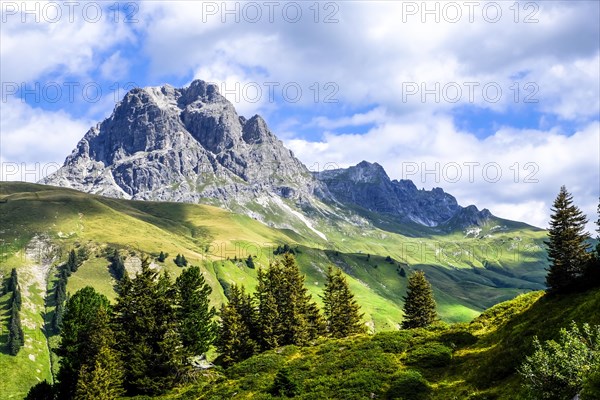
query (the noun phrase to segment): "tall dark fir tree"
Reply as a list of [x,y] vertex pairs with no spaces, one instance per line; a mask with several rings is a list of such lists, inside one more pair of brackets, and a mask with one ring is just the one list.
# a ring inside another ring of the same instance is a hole
[[362,322],[363,314],[360,313],[360,307],[356,301],[353,294],[350,290],[348,283],[341,270],[330,266],[328,270],[323,296],[324,312],[328,334],[336,338],[340,338],[355,334],[366,332],[366,327]]
[[230,287],[228,299],[228,303],[222,305],[219,313],[220,317],[220,322],[218,330],[217,349],[221,354],[222,360],[224,365],[228,365],[248,358],[254,354],[257,348],[256,333],[256,314],[251,296],[246,294],[243,286],[239,287],[234,284]]
[[175,385],[179,376],[184,370],[185,353],[181,342],[177,310],[175,306],[176,292],[167,275],[159,276],[157,272],[150,268],[147,256],[142,261],[141,271],[132,280],[126,276],[119,282],[117,302],[114,307],[114,320],[116,332],[117,349],[121,354],[125,373],[124,388],[129,395],[153,395],[162,393]]
[[402,325],[404,329],[418,328],[428,326],[437,320],[436,303],[433,296],[432,288],[423,271],[416,271],[409,278],[407,290],[407,294],[404,298],[405,303],[404,308],[404,319]]
[[196,266],[192,266],[182,272],[176,280],[175,286],[177,294],[178,309],[177,310],[181,336],[183,346],[190,355],[200,355],[208,351],[209,347],[215,338],[216,332],[216,323],[212,320],[216,313],[215,309],[210,304],[210,295],[212,291],[211,287],[206,283],[200,268]]
[[554,292],[559,292],[570,286],[583,276],[591,255],[587,250],[589,246],[587,242],[589,235],[585,230],[587,220],[585,216],[577,206],[573,204],[573,198],[564,185],[562,186],[553,204],[548,237],[546,242],[550,264],[546,280],[549,291]]

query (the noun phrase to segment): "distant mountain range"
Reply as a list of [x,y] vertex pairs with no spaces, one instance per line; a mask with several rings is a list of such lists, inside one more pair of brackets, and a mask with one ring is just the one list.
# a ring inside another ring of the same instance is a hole
[[475,206],[460,207],[454,197],[437,187],[430,191],[420,190],[409,180],[391,180],[379,164],[364,161],[350,168],[313,173],[271,132],[263,118],[258,115],[248,119],[238,115],[233,105],[219,93],[216,85],[195,79],[186,89],[168,86],[131,89],[116,106],[111,116],[88,131],[57,172],[40,182],[115,198],[212,204],[252,216],[273,226],[284,227],[272,213],[297,216],[298,212],[306,218],[334,216],[349,220],[348,211],[374,221],[373,213],[401,223],[411,223],[427,227],[463,227],[482,224],[492,216],[488,210],[479,211]]

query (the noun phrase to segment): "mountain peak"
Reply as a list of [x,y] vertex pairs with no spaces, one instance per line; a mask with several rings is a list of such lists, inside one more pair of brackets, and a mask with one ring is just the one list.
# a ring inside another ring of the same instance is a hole
[[43,183],[74,188],[83,191],[111,196],[146,200],[196,202],[203,199],[226,206],[230,204],[244,204],[259,197],[284,194],[297,200],[310,198],[318,183],[303,164],[272,134],[263,118],[257,115],[247,120],[238,115],[233,105],[219,93],[217,86],[202,80],[194,80],[188,87],[176,88],[170,85],[132,89],[115,108],[111,116],[93,128],[86,134],[58,172],[44,179]]

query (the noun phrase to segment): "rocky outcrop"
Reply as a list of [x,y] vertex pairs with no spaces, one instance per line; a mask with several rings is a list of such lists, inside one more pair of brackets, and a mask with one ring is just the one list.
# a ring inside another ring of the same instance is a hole
[[193,202],[208,198],[224,206],[233,199],[242,204],[268,192],[300,202],[309,201],[319,183],[299,160],[273,135],[262,118],[257,115],[249,119],[239,116],[231,103],[220,95],[215,85],[197,79],[189,87],[180,89],[167,86],[131,90],[115,108],[111,116],[88,131],[58,172],[44,179],[42,183],[66,187],[107,196],[146,200]]
[[411,180],[391,180],[380,164],[363,161],[352,167],[321,172],[315,175],[327,186],[329,192],[339,201],[346,205],[359,207],[371,212],[392,215],[404,221],[432,227],[451,222],[458,226],[481,225],[492,215],[486,210],[479,212],[475,206],[470,206],[466,208],[459,206],[455,198],[440,188],[435,188],[429,191],[418,189]]

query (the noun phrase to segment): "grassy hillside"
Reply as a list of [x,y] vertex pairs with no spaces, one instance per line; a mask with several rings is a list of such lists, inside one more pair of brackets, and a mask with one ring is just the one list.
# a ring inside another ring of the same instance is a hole
[[264,399],[279,398],[271,394],[277,373],[286,369],[288,377],[298,386],[297,399],[362,399],[369,398],[392,399],[396,398],[417,399],[521,399],[524,395],[516,369],[532,351],[532,340],[535,335],[544,340],[556,338],[560,328],[568,326],[570,322],[600,324],[600,290],[596,289],[584,293],[559,297],[549,297],[540,292],[532,292],[494,306],[469,323],[441,325],[427,329],[379,333],[375,335],[361,335],[339,340],[322,340],[307,349],[289,346],[255,356],[224,371],[218,368],[201,376],[197,384],[184,387],[166,395],[162,399],[220,399],[234,397],[240,399]]
[[[392,232],[368,224],[364,219],[316,216],[312,220],[315,229],[324,234],[325,238],[305,226],[301,229],[274,229],[251,218],[206,205],[116,200],[60,188],[24,183],[0,183],[0,275],[7,276],[13,266],[17,269],[29,294],[23,310],[24,329],[28,346],[15,358],[0,352],[0,367],[27,372],[1,382],[0,393],[8,393],[7,398],[20,398],[28,388],[39,380],[51,379],[49,353],[43,328],[54,310],[44,303],[46,292],[52,292],[57,266],[64,262],[71,248],[86,248],[90,257],[69,280],[67,290],[72,293],[88,284],[113,300],[115,282],[110,273],[106,256],[107,247],[118,248],[125,257],[128,269],[134,272],[142,253],[157,256],[161,250],[170,255],[164,263],[154,261],[154,267],[168,271],[173,278],[182,271],[173,262],[175,254],[183,254],[191,264],[202,266],[207,281],[213,289],[212,301],[216,305],[224,300],[223,287],[232,282],[242,283],[252,291],[256,283],[256,270],[248,268],[243,260],[253,254],[257,266],[266,266],[274,259],[273,250],[279,245],[287,243],[297,250],[297,258],[309,290],[317,301],[322,289],[327,264],[335,264],[344,270],[365,314],[365,322],[375,331],[395,330],[401,320],[407,277],[413,269],[423,269],[432,282],[441,318],[447,322],[468,321],[486,308],[521,293],[542,288],[546,264],[542,243],[546,232],[535,228],[502,220],[489,221],[486,226],[447,233],[428,228],[406,227],[405,235],[397,233],[403,227],[395,224]],[[6,340],[6,299],[0,299],[0,347]],[[295,223],[305,224],[292,216],[280,215]],[[399,274],[405,269],[406,277]]]

